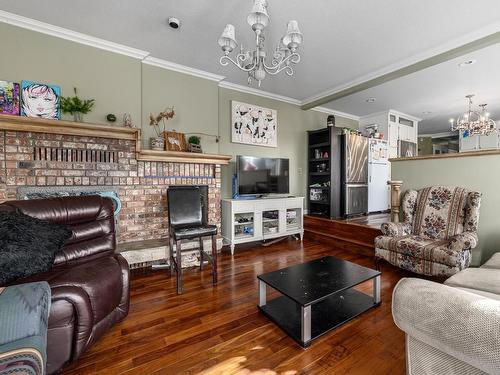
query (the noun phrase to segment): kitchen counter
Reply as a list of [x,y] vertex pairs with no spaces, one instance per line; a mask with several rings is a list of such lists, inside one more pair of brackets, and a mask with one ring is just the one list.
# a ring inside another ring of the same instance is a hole
[[423,155],[412,157],[404,157],[392,158],[388,160],[391,162],[409,161],[416,160],[439,159],[453,158],[468,157],[479,156],[496,155],[500,155],[500,149],[498,150],[489,150],[475,151],[456,153],[452,153],[433,155]]

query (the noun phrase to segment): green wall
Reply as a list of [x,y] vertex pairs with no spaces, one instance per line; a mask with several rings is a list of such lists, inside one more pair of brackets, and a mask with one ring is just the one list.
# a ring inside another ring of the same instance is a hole
[[[156,114],[166,108],[173,106],[176,113],[174,117],[167,121],[167,129],[174,129],[183,133],[204,133],[214,135],[218,135],[218,87],[217,82],[188,75],[141,63],[142,67],[142,128],[143,146],[149,147],[148,141],[151,136],[155,136],[154,130],[149,124],[149,113]],[[201,136],[203,151],[207,153],[219,153],[219,148],[214,137]]]
[[[327,114],[312,110],[304,111],[295,105],[219,87],[219,133],[221,137],[219,149],[220,153],[234,156],[241,155],[268,157],[280,157],[290,159],[290,193],[299,196],[305,196],[307,180],[307,130],[319,129],[326,126]],[[231,100],[249,103],[277,110],[278,124],[278,147],[274,148],[234,143],[230,143],[231,133]],[[235,169],[234,157],[232,161],[228,166],[223,167],[222,172],[223,188],[222,197],[231,197],[231,182]],[[336,117],[336,126],[358,127],[358,122],[345,118]]]
[[[141,61],[133,58],[28,30],[0,23],[0,34],[2,38],[0,65],[0,80],[16,81],[29,80],[60,85],[63,96],[73,96],[73,87],[78,87],[78,93],[81,98],[92,98],[96,100],[93,111],[84,117],[85,122],[106,123],[105,116],[109,113],[114,113],[118,118],[117,124],[121,124],[123,113],[130,113],[134,124],[140,123],[141,105]],[[71,115],[67,114],[63,118],[72,119]]]
[[[326,126],[327,114],[313,110],[303,111],[297,106],[280,101],[218,87],[217,82],[145,64],[137,59],[5,24],[0,22],[0,34],[4,36],[2,46],[2,57],[0,61],[0,80],[20,81],[24,79],[60,85],[63,96],[73,96],[73,87],[77,87],[81,98],[94,98],[96,103],[92,112],[84,117],[85,122],[106,123],[105,115],[113,112],[118,118],[116,126],[121,125],[124,112],[130,113],[135,126],[142,128],[143,146],[147,148],[154,130],[149,124],[149,114],[158,112],[173,105],[177,115],[167,122],[167,128],[186,133],[203,133],[220,136],[220,143],[216,142],[214,137],[202,136],[203,152],[236,155],[249,155],[290,158],[290,193],[296,195],[306,195],[307,158],[306,151],[307,140],[306,131]],[[230,143],[230,106],[232,99],[278,110],[278,148],[273,148]],[[222,197],[231,197],[231,177],[234,172],[234,158],[232,164],[223,168]],[[336,117],[337,126],[357,128],[358,122],[346,118]],[[71,119],[71,115],[63,115],[64,119]]]
[[479,245],[473,252],[473,264],[484,263],[494,253],[500,251],[500,227],[498,216],[500,209],[500,176],[497,169],[500,164],[500,155],[488,155],[486,156],[475,156],[451,158],[442,158],[423,160],[400,161],[392,162],[392,180],[403,180],[403,192],[409,188],[416,189],[433,185],[459,186],[479,191],[483,194],[482,198],[479,227]]

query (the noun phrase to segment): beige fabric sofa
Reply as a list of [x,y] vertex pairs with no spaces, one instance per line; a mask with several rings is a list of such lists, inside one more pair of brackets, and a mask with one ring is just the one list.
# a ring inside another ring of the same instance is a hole
[[500,253],[496,253],[489,261],[479,268],[468,268],[447,279],[444,285],[430,281],[412,278],[403,278],[396,286],[393,293],[392,312],[396,325],[406,333],[407,374],[411,375],[438,374],[442,375],[473,374],[500,374]]

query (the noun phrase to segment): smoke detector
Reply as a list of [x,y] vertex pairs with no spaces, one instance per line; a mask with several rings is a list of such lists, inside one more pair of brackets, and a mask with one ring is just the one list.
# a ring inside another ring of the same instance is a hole
[[169,17],[167,21],[169,26],[173,29],[179,29],[181,25],[181,21],[177,18],[173,17]]

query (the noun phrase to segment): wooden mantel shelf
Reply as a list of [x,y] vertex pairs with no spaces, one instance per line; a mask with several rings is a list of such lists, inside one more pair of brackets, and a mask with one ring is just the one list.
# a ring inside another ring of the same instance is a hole
[[231,156],[226,155],[195,153],[172,151],[141,150],[141,129],[89,123],[84,123],[61,120],[53,120],[0,114],[0,130],[32,132],[54,134],[106,138],[128,140],[136,141],[137,160],[150,161],[178,162],[185,163],[218,164],[225,165],[229,163]]
[[173,151],[142,150],[138,153],[137,160],[150,161],[176,162],[187,163],[215,164],[226,165],[228,164],[232,157],[228,155],[198,153],[196,153]]
[[0,129],[4,130],[32,132],[54,134],[86,136],[131,140],[137,140],[140,136],[140,129],[87,123],[83,123],[60,120],[51,120],[39,118],[34,118],[21,116],[3,115],[0,115]]

